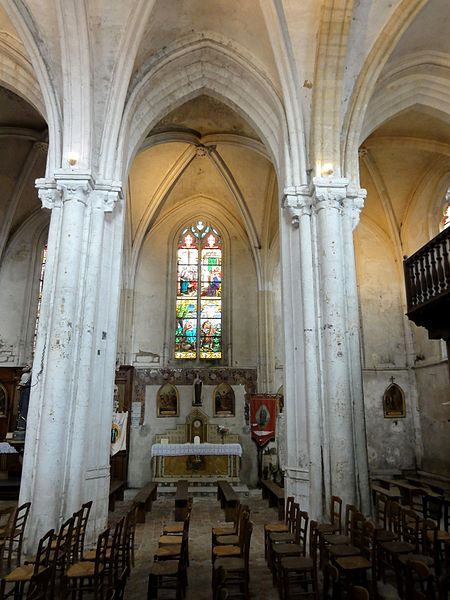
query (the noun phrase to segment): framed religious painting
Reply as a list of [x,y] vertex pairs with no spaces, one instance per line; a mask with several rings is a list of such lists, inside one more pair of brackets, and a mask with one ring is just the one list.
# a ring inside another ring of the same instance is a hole
[[385,418],[403,418],[406,416],[405,401],[405,394],[401,387],[394,383],[391,383],[384,392],[383,399],[383,410]]
[[179,396],[177,388],[174,385],[167,383],[160,387],[157,393],[157,417],[174,417],[179,416]]
[[213,415],[219,417],[235,417],[235,394],[231,386],[226,383],[221,383],[213,390]]

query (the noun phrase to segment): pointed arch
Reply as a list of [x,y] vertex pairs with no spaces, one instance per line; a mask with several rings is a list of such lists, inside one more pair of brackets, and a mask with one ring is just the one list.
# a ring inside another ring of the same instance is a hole
[[[151,127],[166,114],[190,99],[205,93],[221,101],[247,119],[256,130],[266,146],[280,176],[283,181],[291,151],[285,112],[282,102],[272,83],[262,69],[256,66],[243,48],[237,49],[227,40],[215,34],[209,34],[193,35],[179,40],[154,57],[139,73],[131,88],[122,123],[121,142],[115,160],[109,163],[114,171],[107,174],[110,179],[121,179],[128,170],[133,158]],[[252,94],[247,93],[250,87]]]
[[[11,0],[4,0],[3,5],[25,48],[30,60],[34,77],[42,97],[41,105],[45,106],[43,113],[34,102],[38,100],[36,96],[36,86],[32,83],[31,72],[23,78],[24,88],[17,87],[17,93],[23,96],[45,116],[49,131],[49,147],[47,159],[47,175],[52,175],[55,169],[60,168],[62,155],[62,120],[61,109],[56,90],[53,84],[52,78],[43,55],[39,47],[40,36],[30,14],[24,4]],[[23,60],[18,62],[19,70],[23,72]],[[31,97],[27,96],[31,92]]]
[[361,133],[367,112],[367,107],[377,85],[379,76],[400,38],[416,16],[429,0],[401,0],[389,21],[380,34],[364,64],[354,88],[352,96],[344,121],[342,134],[343,146],[341,155],[343,174],[359,186],[359,175],[358,152]]

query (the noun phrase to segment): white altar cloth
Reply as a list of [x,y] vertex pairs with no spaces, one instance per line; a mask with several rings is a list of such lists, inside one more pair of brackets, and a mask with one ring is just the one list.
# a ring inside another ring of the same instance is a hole
[[241,445],[237,443],[221,444],[201,443],[203,444],[184,443],[186,444],[154,444],[151,448],[151,456],[166,456],[211,455],[232,455],[242,457],[242,449]]

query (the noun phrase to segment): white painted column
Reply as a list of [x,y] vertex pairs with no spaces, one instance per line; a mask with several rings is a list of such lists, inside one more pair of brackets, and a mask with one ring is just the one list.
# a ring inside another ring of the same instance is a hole
[[353,412],[355,466],[356,470],[356,490],[357,504],[365,514],[369,514],[371,506],[366,431],[362,370],[361,336],[360,335],[361,328],[354,247],[353,230],[357,226],[366,195],[366,190],[348,186],[347,195],[343,202],[343,239],[347,317],[347,329],[349,353],[351,357],[350,364],[351,395]]
[[109,478],[109,450],[117,328],[123,229],[122,204],[116,201],[120,198],[120,186],[109,184],[97,186],[87,173],[60,172],[53,180],[37,180],[37,186],[44,206],[52,210],[48,246],[48,262],[45,276],[27,427],[20,502],[32,501],[28,546],[32,550],[41,534],[52,527],[56,527],[86,501],[92,499],[94,503],[91,520],[92,535],[96,535],[107,521]]
[[292,207],[285,203],[286,209],[281,209],[280,216],[281,267],[282,293],[282,313],[285,354],[284,375],[284,405],[286,429],[285,435],[281,432],[283,449],[282,454],[286,462],[280,466],[284,469],[286,495],[293,495],[305,511],[310,508],[310,465],[306,403],[305,354],[303,334],[303,308],[300,268],[300,249],[298,219],[296,211],[296,201]]
[[[305,508],[313,518],[320,518],[323,513],[323,484],[324,480],[322,454],[323,445],[326,441],[323,435],[323,420],[322,397],[319,373],[320,366],[318,318],[317,309],[318,304],[317,293],[317,264],[314,258],[314,225],[311,208],[311,190],[307,187],[286,188],[285,205],[292,218],[292,227],[297,230],[299,248],[298,279],[300,290],[299,299],[302,305],[300,338],[296,342],[304,347],[304,398],[298,398],[297,402],[304,402],[305,406],[306,427],[308,478],[308,494],[306,501]],[[295,473],[292,467],[287,473]]]
[[329,453],[324,458],[329,466],[331,493],[341,496],[347,503],[356,503],[356,493],[355,462],[353,440],[353,414],[351,401],[350,368],[351,358],[347,335],[347,317],[343,234],[342,223],[342,204],[346,195],[347,179],[329,178],[314,178],[315,192],[315,208],[317,216],[317,252],[320,278],[319,293],[321,312],[322,352],[322,373],[326,413],[327,435],[329,439]]

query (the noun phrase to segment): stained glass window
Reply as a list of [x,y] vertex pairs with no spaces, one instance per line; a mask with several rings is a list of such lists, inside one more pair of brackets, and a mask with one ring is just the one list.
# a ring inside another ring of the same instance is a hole
[[47,260],[47,244],[45,244],[42,251],[41,258],[41,265],[39,277],[39,282],[38,301],[33,339],[33,354],[34,354],[36,343],[38,326],[40,315],[41,306],[42,298],[42,293],[45,271],[46,264]]
[[213,226],[201,221],[182,230],[178,245],[177,256],[177,289],[176,312],[175,359],[220,359],[222,355],[222,245],[219,233]]

